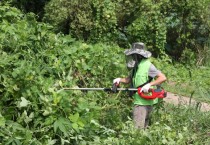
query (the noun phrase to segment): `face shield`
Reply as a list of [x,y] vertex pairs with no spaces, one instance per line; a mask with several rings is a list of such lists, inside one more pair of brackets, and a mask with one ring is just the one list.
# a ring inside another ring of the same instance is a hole
[[131,55],[127,56],[126,57],[126,64],[128,69],[130,69],[134,68],[134,67],[136,63],[136,61],[134,59]]
[[133,54],[131,55],[127,55],[126,58],[126,64],[128,69],[133,69],[137,64],[138,66],[138,64],[141,60],[143,57],[141,55],[137,54]]

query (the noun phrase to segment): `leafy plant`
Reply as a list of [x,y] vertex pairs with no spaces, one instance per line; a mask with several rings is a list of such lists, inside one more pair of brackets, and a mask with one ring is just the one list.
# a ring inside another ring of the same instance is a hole
[[[103,92],[70,91],[62,89],[65,87],[111,87],[113,78],[128,75],[124,62],[123,49],[114,44],[100,43],[92,44],[82,41],[77,41],[69,35],[59,34],[54,33],[51,26],[45,23],[37,22],[36,17],[33,13],[24,14],[17,9],[9,6],[1,6],[0,9],[0,45],[0,55],[2,59],[0,63],[0,68],[1,72],[0,77],[0,144],[51,144],[115,144],[142,144],[146,142],[149,144],[172,144],[177,142],[180,144],[193,144],[209,143],[209,113],[204,113],[200,112],[194,108],[184,108],[180,106],[168,106],[163,103],[164,107],[157,107],[154,111],[150,128],[140,131],[133,128],[133,123],[130,116],[132,99],[127,97],[126,93],[119,92],[118,94]],[[162,62],[156,59],[153,60],[166,75],[170,80],[182,83],[184,82],[189,83],[194,87],[199,83],[206,89],[209,85],[208,79],[201,76],[207,76],[208,68],[198,68],[207,71],[202,72],[197,69],[189,68],[176,64],[172,67],[167,58]]]

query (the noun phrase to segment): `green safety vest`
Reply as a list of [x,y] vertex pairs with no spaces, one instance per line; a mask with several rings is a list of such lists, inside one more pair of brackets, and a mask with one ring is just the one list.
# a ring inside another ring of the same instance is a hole
[[[132,79],[133,79],[133,84],[135,88],[136,88],[143,84],[149,80],[149,76],[148,76],[150,65],[151,67],[151,61],[150,63],[149,59],[144,59],[138,64],[138,68]],[[137,105],[153,105],[157,103],[158,103],[158,98],[151,100],[145,99],[139,96],[140,95],[136,92],[133,96],[134,100],[134,104]]]

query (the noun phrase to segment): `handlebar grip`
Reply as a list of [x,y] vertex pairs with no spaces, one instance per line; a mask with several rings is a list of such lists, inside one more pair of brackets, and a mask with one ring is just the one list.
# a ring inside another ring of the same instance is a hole
[[116,83],[114,84],[113,84],[112,88],[112,92],[117,93],[117,87],[118,87]]
[[154,92],[154,90],[150,88],[148,91],[148,93],[153,93],[149,95],[150,94],[146,94],[142,91],[141,93],[141,89],[139,86],[138,91],[139,96],[140,96],[145,99],[155,99],[156,97],[157,96],[153,96]]

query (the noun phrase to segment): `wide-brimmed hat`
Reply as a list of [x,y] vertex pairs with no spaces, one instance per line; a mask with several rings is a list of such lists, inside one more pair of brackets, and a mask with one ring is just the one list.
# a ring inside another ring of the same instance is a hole
[[152,55],[151,52],[146,50],[146,47],[144,43],[140,42],[137,42],[132,44],[132,48],[128,49],[127,48],[124,52],[126,56],[134,54],[138,54],[146,58],[152,57],[150,56]]

